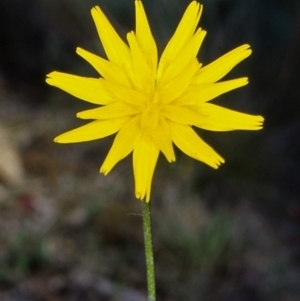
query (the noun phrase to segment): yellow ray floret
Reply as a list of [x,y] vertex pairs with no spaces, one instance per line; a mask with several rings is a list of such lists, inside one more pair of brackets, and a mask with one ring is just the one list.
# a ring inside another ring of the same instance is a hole
[[204,84],[196,86],[195,85],[191,85],[184,95],[174,101],[173,104],[184,106],[193,105],[199,105],[203,103],[207,102],[223,94],[235,89],[239,88],[248,84],[248,78],[244,77],[245,78],[240,78],[232,80],[224,81],[225,82],[212,83]]
[[92,103],[100,105],[105,105],[113,102],[112,94],[110,93],[106,87],[103,79],[88,78],[69,74],[54,71],[47,75],[48,77],[45,81],[50,85],[55,86],[78,98],[86,101]]
[[60,135],[56,137],[54,141],[60,143],[74,143],[90,141],[103,138],[111,135],[119,131],[126,123],[131,118],[123,118],[125,117],[117,119],[101,120],[97,120],[90,123]]
[[112,168],[121,160],[131,153],[135,147],[137,142],[142,134],[139,128],[138,121],[139,123],[139,117],[133,118],[122,127],[118,133],[115,138],[112,146],[105,160],[100,169],[100,172],[104,173],[105,175],[109,173]]
[[179,53],[184,49],[186,45],[193,36],[195,32],[198,23],[202,12],[203,7],[196,1],[192,1],[186,10],[174,34],[168,43],[165,49],[162,54],[159,64],[157,77],[160,78],[163,74],[165,70],[169,65],[175,61]]
[[101,41],[107,56],[110,61],[117,64],[122,64],[127,62],[129,58],[129,51],[128,47],[125,43],[119,36],[102,11],[99,7],[94,7],[91,12],[98,32],[99,37]]
[[135,29],[136,38],[140,47],[145,55],[145,58],[148,64],[150,69],[152,72],[153,80],[155,80],[158,57],[156,44],[151,31],[147,18],[146,14],[141,1],[135,1],[136,23],[136,31]]
[[159,150],[147,135],[142,135],[137,144],[133,152],[133,167],[135,183],[135,194],[138,199],[145,199],[146,203],[150,201],[151,185],[152,180],[159,153]]
[[131,87],[131,83],[124,69],[119,66],[118,65],[111,62],[83,49],[79,47],[76,50],[77,54],[81,56],[83,58],[95,68],[95,69],[103,78],[112,83],[127,87]]
[[238,64],[251,54],[250,46],[246,44],[236,48],[206,66],[202,66],[197,59],[198,52],[206,34],[205,30],[197,27],[203,8],[197,1],[192,1],[184,13],[173,35],[158,60],[157,48],[142,2],[135,0],[135,15],[136,21],[135,30],[128,33],[124,42],[99,7],[92,8],[92,15],[100,39],[107,56],[107,60],[81,48],[76,49],[77,54],[91,64],[99,74],[99,78],[89,78],[54,71],[47,76],[46,82],[51,85],[57,87],[78,98],[98,106],[78,113],[77,118],[92,120],[90,123],[55,137],[55,143],[73,143],[101,139],[110,135],[116,134],[114,141],[100,169],[101,173],[107,175],[117,163],[132,153],[136,198],[150,202],[152,180],[160,151],[169,162],[175,162],[174,144],[185,154],[216,169],[225,161],[216,151],[200,138],[192,127],[213,131],[258,130],[262,128],[264,119],[260,116],[251,115],[214,105],[210,101],[223,94],[246,85],[248,81],[248,77],[219,81]]
[[125,103],[120,102],[116,102],[105,106],[93,109],[87,110],[77,113],[76,117],[83,119],[99,119],[97,120],[106,119],[111,119],[120,118],[126,116],[135,115],[139,113],[139,110]]

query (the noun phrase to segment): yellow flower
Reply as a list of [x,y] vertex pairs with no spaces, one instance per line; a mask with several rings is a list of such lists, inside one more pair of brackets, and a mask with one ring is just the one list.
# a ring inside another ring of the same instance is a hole
[[94,109],[78,112],[77,117],[94,121],[56,137],[54,142],[63,143],[74,143],[99,139],[117,133],[112,146],[99,172],[107,175],[118,162],[133,152],[133,167],[136,198],[150,202],[151,183],[160,150],[169,162],[175,162],[173,143],[183,152],[194,159],[201,161],[216,169],[225,160],[218,154],[195,133],[192,126],[213,131],[250,130],[262,129],[263,117],[249,115],[224,108],[210,103],[209,101],[224,93],[246,85],[248,81],[247,77],[219,82],[231,69],[251,54],[250,45],[243,45],[233,50],[203,68],[197,59],[197,54],[207,32],[197,27],[203,8],[198,2],[192,1],[186,10],[175,32],[163,52],[158,63],[157,48],[141,1],[135,0],[136,29],[127,34],[127,44],[121,39],[99,7],[94,7],[91,12],[101,41],[108,59],[104,59],[81,48],[77,48],[76,52],[96,69],[100,73],[100,78],[88,78],[54,71],[48,75],[47,83],[57,87],[83,100],[100,106]]

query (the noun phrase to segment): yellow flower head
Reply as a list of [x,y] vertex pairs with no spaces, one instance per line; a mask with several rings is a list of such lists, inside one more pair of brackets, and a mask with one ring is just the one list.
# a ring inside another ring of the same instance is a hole
[[160,150],[169,162],[175,162],[173,143],[188,156],[203,162],[216,169],[225,160],[218,154],[195,133],[192,126],[213,131],[250,130],[262,129],[263,117],[250,115],[230,110],[210,103],[209,101],[222,94],[248,84],[247,77],[219,82],[231,69],[251,54],[250,45],[243,45],[229,52],[205,67],[197,60],[197,54],[207,32],[197,27],[202,11],[202,5],[193,0],[186,10],[175,32],[163,52],[158,63],[157,48],[141,1],[135,0],[136,28],[127,34],[127,44],[121,39],[99,7],[94,7],[91,12],[101,41],[108,59],[104,59],[81,48],[77,48],[77,53],[94,67],[100,74],[99,78],[88,78],[54,71],[49,74],[46,82],[63,90],[83,100],[100,106],[94,109],[78,112],[77,118],[95,120],[85,125],[54,138],[57,143],[74,143],[95,140],[117,133],[112,146],[99,171],[107,175],[118,162],[133,152],[133,167],[136,198],[150,202],[151,183]]

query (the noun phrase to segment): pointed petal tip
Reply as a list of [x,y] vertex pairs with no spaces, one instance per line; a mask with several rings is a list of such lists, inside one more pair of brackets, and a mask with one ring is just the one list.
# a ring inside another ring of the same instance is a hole
[[85,119],[95,119],[97,118],[92,118],[86,114],[86,111],[82,111],[77,113],[76,114],[76,118]]
[[64,144],[69,142],[65,142],[62,136],[64,135],[62,134],[58,136],[53,139],[54,142],[57,143]]
[[64,134],[60,135],[56,137],[55,137],[53,141],[56,143],[58,143],[62,144],[67,143],[62,139],[62,135]]

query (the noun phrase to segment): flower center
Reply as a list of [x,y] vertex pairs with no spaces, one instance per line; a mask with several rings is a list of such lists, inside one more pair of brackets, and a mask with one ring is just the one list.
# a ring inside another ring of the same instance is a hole
[[155,92],[153,96],[149,98],[149,101],[143,110],[140,120],[140,124],[143,131],[144,132],[148,134],[152,135],[153,131],[157,128],[159,121],[159,115],[160,111],[159,100],[157,93]]

